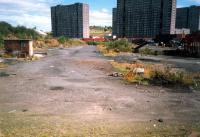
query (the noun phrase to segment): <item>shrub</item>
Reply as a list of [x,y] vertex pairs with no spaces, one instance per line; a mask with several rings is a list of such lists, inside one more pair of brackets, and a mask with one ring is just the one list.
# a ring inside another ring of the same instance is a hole
[[0,49],[3,49],[3,44],[4,40],[3,42],[3,37],[0,36]]
[[155,53],[152,49],[146,48],[142,49],[140,49],[139,52],[140,54],[145,55],[155,55]]
[[67,46],[76,46],[85,45],[87,44],[83,41],[78,39],[70,39],[64,44]]
[[62,36],[58,38],[59,43],[64,44],[65,44],[65,42],[69,41],[69,38]]
[[41,37],[34,29],[29,29],[23,26],[20,26],[14,27],[9,24],[5,22],[0,22],[0,35],[1,35],[0,37],[8,38],[12,38],[27,39],[32,39],[36,40]]
[[93,41],[89,42],[86,43],[89,45],[97,46],[99,44],[97,42]]
[[19,26],[14,29],[15,36],[21,39],[34,39],[35,40],[39,38],[40,36],[35,30],[26,28],[27,27],[21,26]]
[[121,40],[114,41],[110,41],[105,43],[105,47],[106,46],[108,50],[113,49],[117,51],[125,52],[129,52],[132,51],[132,44],[127,41],[129,40],[125,39],[119,39]]
[[[199,82],[200,78],[200,74],[192,73],[192,74],[178,69],[178,70],[172,69],[174,68],[167,67],[163,65],[158,65],[146,64],[136,63],[132,64],[126,63],[122,63],[112,62],[113,67],[122,72],[123,74],[124,72],[124,80],[125,80],[132,83],[137,83],[145,85],[149,84],[168,85],[173,85],[188,86],[199,87],[200,83]],[[135,72],[134,71],[135,68],[144,68],[145,70],[143,74],[139,74]]]

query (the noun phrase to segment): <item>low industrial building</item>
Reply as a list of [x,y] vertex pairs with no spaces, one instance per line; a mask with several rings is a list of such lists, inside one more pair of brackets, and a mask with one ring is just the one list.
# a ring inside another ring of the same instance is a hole
[[190,34],[190,29],[184,28],[180,29],[175,29],[175,34],[179,34],[184,35]]
[[18,56],[22,57],[33,56],[33,40],[27,39],[8,39],[4,40],[4,46],[6,54],[9,54]]

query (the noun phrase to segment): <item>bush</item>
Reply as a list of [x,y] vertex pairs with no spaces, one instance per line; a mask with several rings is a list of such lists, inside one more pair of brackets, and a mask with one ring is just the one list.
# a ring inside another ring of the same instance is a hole
[[120,39],[122,40],[112,41],[106,42],[105,45],[106,46],[108,50],[113,49],[117,51],[125,52],[129,52],[132,51],[132,44],[127,41],[129,40],[125,39]]
[[145,49],[140,49],[139,52],[140,54],[145,55],[156,55],[155,51],[152,51],[154,50],[147,48],[143,48]]
[[85,45],[87,44],[83,41],[79,39],[70,39],[66,42],[66,46],[76,46]]
[[69,38],[62,36],[58,38],[59,43],[64,44],[68,41],[69,41]]
[[12,38],[27,39],[32,39],[36,40],[41,37],[34,29],[29,29],[23,26],[20,26],[14,27],[9,24],[5,22],[0,22],[0,36],[1,34],[0,38]]
[[[196,73],[189,73],[182,70],[170,68],[163,65],[144,64],[138,63],[131,64],[127,63],[124,63],[112,62],[113,67],[124,74],[124,80],[125,80],[132,83],[137,83],[145,85],[149,84],[164,85],[168,85],[185,86],[187,87],[192,86],[198,88],[200,85],[200,81],[199,83],[200,78],[200,74]],[[136,68],[144,68],[144,73],[140,74],[135,72],[134,69]]]
[[12,33],[14,29],[11,25],[5,22],[0,22],[0,33],[3,37],[4,34],[6,36]]
[[87,42],[88,46],[89,45],[97,46],[98,44],[98,43],[93,41],[91,42]]
[[23,26],[18,26],[14,29],[14,33],[17,38],[24,39],[32,39],[36,40],[40,38],[41,36],[33,29],[29,29]]
[[4,40],[3,42],[3,38],[0,34],[0,49],[4,49],[3,48],[4,45],[3,44]]

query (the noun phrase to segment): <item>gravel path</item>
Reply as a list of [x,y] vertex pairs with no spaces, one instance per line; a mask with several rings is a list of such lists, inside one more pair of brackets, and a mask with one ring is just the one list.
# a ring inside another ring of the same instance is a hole
[[[89,46],[84,47],[78,47],[66,49],[53,49],[48,51],[48,56],[38,61],[21,63],[10,66],[5,70],[0,70],[9,74],[17,74],[6,77],[0,77],[0,117],[0,131],[5,134],[4,127],[6,122],[10,122],[17,119],[25,119],[30,122],[30,119],[45,117],[46,121],[55,117],[63,120],[69,120],[72,122],[82,122],[86,121],[95,122],[128,122],[132,123],[137,122],[143,122],[147,123],[161,119],[160,122],[169,123],[174,123],[178,124],[183,122],[190,123],[198,123],[200,120],[200,93],[198,92],[184,91],[180,89],[171,89],[160,87],[128,85],[124,83],[118,78],[109,77],[106,75],[113,71],[109,61],[97,52],[95,47]],[[13,126],[13,123],[9,124]]]

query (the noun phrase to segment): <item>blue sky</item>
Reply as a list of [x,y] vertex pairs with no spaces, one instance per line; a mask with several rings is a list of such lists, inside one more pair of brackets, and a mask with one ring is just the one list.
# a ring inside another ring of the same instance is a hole
[[[18,25],[23,25],[30,28],[36,27],[37,29],[47,31],[51,31],[50,7],[53,6],[60,4],[71,4],[76,2],[80,2],[89,4],[90,6],[90,25],[99,25],[103,26],[112,24],[112,8],[117,6],[116,5],[116,1],[118,0],[0,0],[0,21],[6,21],[10,23],[15,26]],[[200,0],[177,0],[177,7],[181,7],[193,5],[200,5]]]

